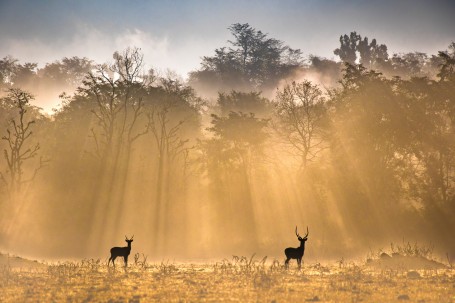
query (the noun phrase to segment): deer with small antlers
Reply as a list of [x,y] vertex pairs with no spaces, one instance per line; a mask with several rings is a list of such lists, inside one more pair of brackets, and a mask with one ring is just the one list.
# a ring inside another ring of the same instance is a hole
[[115,268],[115,259],[118,257],[123,257],[124,259],[125,267],[127,267],[128,257],[131,251],[131,242],[133,242],[134,234],[129,240],[126,235],[125,238],[126,243],[127,241],[128,246],[124,247],[115,247],[111,248],[110,253],[111,253],[111,257],[109,258],[108,265],[108,267],[111,260],[112,260],[113,265]]
[[308,228],[305,236],[303,238],[299,236],[297,229],[297,225],[295,231],[297,237],[300,242],[300,246],[296,248],[294,248],[290,247],[285,249],[286,260],[285,263],[285,267],[288,268],[290,259],[296,259],[298,264],[299,269],[301,268],[301,264],[305,249],[305,242],[307,241],[309,233]]

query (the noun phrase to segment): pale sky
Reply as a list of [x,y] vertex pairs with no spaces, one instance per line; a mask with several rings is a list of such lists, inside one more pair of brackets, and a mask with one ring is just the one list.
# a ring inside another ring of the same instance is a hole
[[168,68],[185,77],[188,72],[198,68],[202,56],[214,54],[214,49],[225,45],[230,36],[227,27],[234,23],[247,23],[294,48],[300,48],[305,56],[312,54],[334,59],[333,50],[339,46],[339,35],[353,31],[387,45],[390,53],[418,51],[434,54],[439,50],[445,50],[451,41],[455,41],[455,1],[435,0],[395,0],[367,1],[355,0],[347,1],[325,0],[237,1],[200,0],[194,1],[146,1],[138,0],[124,1],[104,0],[80,1],[58,0],[26,1],[0,0],[0,59],[9,54],[23,62],[36,62],[40,65],[71,56],[85,56],[100,63],[111,60],[113,51],[126,49],[129,45],[142,48],[147,65],[163,71]]

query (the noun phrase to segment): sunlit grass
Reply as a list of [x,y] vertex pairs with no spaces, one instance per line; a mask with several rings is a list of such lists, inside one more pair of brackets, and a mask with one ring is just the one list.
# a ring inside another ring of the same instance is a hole
[[0,266],[0,292],[3,302],[166,302],[218,302],[222,301],[257,302],[389,302],[401,300],[409,300],[413,302],[454,302],[455,271],[451,268],[435,270],[418,270],[418,275],[409,275],[410,271],[399,269],[374,269],[361,263],[341,262],[330,264],[315,263],[307,264],[299,271],[296,265],[287,270],[282,262],[265,258],[236,256],[213,263],[178,263],[166,261],[152,263],[147,261],[147,256],[137,253],[126,270],[119,261],[115,268],[107,266],[107,260],[91,259],[79,261],[54,263],[35,268],[13,268],[9,266]]

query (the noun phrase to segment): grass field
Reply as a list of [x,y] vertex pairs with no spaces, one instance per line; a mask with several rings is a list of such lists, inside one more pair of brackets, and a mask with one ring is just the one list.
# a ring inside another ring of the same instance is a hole
[[380,268],[343,262],[325,265],[317,263],[307,264],[299,272],[295,263],[287,271],[283,266],[283,262],[255,258],[235,257],[215,263],[199,264],[163,262],[159,263],[149,263],[143,256],[135,255],[126,271],[118,261],[116,269],[106,267],[106,261],[88,260],[50,264],[30,263],[28,267],[23,263],[19,267],[13,259],[0,267],[0,302],[7,302],[166,302],[407,302],[455,302],[455,271],[451,268],[414,270],[395,268]]

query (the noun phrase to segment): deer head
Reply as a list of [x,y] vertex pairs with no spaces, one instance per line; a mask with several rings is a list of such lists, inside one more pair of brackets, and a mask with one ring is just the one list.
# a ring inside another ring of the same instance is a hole
[[299,236],[301,235],[298,234],[297,225],[295,231],[297,237],[300,242],[304,242],[307,241],[309,233],[308,226],[307,227],[307,231],[304,237],[303,238]]
[[129,244],[127,245],[131,245],[131,242],[133,242],[134,234],[129,240],[125,234],[125,241]]

